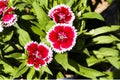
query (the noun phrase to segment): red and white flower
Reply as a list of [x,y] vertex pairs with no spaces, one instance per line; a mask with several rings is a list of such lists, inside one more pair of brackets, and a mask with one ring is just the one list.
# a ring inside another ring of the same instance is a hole
[[55,23],[61,23],[72,24],[72,23],[75,18],[74,14],[73,13],[69,7],[65,5],[61,4],[61,5],[56,6],[51,9],[48,14],[50,17],[51,18],[53,19]]
[[7,7],[8,5],[8,0],[0,0],[0,16],[2,14]]
[[5,11],[4,12],[3,16],[2,17],[3,26],[6,27],[12,26],[17,20],[17,15],[13,13],[13,10],[16,8],[13,7],[11,7]]
[[46,45],[42,43],[38,44],[37,42],[33,42],[33,41],[29,43],[25,46],[25,48],[28,52],[28,66],[34,66],[36,70],[39,70],[41,66],[45,66],[47,63],[51,62],[52,58],[52,52],[50,48]]
[[51,43],[51,47],[52,46],[54,51],[57,52],[61,53],[67,51],[71,50],[75,44],[76,40],[76,34],[77,36],[76,31],[76,29],[72,26],[69,24],[57,24],[53,27],[54,28],[50,30],[47,34],[47,40]]

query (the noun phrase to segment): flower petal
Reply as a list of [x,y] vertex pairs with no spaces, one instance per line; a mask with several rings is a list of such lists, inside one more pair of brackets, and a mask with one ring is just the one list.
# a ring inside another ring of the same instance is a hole
[[40,44],[38,47],[38,55],[42,57],[40,58],[44,58],[47,57],[49,54],[49,50],[44,44]]
[[53,43],[53,49],[56,49],[61,50],[61,47],[59,42],[55,42],[57,43]]
[[52,57],[50,56],[45,59],[46,63],[50,63],[52,61]]
[[40,67],[39,61],[35,61],[34,63],[34,67],[37,71],[38,69],[39,71]]
[[37,58],[36,59],[34,63],[34,66],[36,70],[39,70],[41,66],[45,66],[46,64],[44,60]]
[[46,64],[46,62],[44,60],[40,59],[39,58],[39,63],[41,66],[45,66]]
[[28,52],[32,53],[36,53],[36,52],[38,49],[38,43],[36,42],[31,41],[31,42],[26,45],[25,48]]
[[70,40],[67,40],[61,43],[61,47],[64,49],[69,50],[70,46],[71,48],[73,44],[71,43],[73,43],[73,39],[68,39]]
[[33,66],[34,64],[34,56],[29,56],[28,61],[28,66]]
[[52,42],[56,42],[57,38],[57,33],[54,31],[50,31],[52,32],[48,33],[49,37],[48,35],[48,40]]

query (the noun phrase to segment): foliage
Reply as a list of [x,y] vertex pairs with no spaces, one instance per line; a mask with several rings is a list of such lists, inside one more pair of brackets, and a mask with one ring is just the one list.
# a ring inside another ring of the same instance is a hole
[[[15,13],[18,15],[18,21],[12,26],[8,28],[4,28],[3,32],[0,32],[0,79],[48,79],[61,78],[65,78],[67,73],[76,74],[79,78],[100,79],[111,79],[120,78],[119,74],[120,74],[120,43],[120,26],[118,25],[104,26],[97,28],[89,30],[86,26],[86,20],[89,19],[96,19],[103,20],[104,22],[104,18],[99,14],[94,12],[91,12],[90,7],[88,3],[88,0],[39,0],[9,0],[9,5],[12,5],[16,7]],[[71,51],[67,51],[63,53],[58,53],[54,52],[53,55],[53,59],[49,65],[41,67],[39,71],[37,71],[32,67],[27,66],[27,52],[24,48],[27,43],[31,41],[43,42],[47,44],[48,45],[50,45],[46,39],[46,35],[47,33],[52,27],[55,23],[53,21],[48,15],[49,10],[53,7],[60,4],[64,4],[69,6],[75,15],[75,19],[73,23],[73,25],[77,30],[77,38],[76,43],[74,47]],[[111,69],[116,69],[114,70]]]

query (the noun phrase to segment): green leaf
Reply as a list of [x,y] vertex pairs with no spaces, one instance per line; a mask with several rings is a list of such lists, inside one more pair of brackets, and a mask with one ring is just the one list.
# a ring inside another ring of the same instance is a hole
[[118,43],[116,44],[118,49],[120,50],[120,43]]
[[66,6],[67,4],[70,8],[74,3],[74,1],[72,0],[68,0],[70,1],[67,1]]
[[46,26],[45,32],[46,31],[47,32],[56,24],[52,21],[49,21],[47,25]]
[[22,19],[27,20],[35,19],[36,18],[32,15],[22,15]]
[[112,65],[118,69],[120,69],[120,62],[118,57],[109,57],[107,58],[106,58]]
[[2,36],[4,36],[3,41],[5,42],[11,40],[12,37],[14,32],[12,30],[9,34],[5,35]]
[[14,1],[15,0],[9,0],[8,2],[8,6],[12,6]]
[[24,46],[29,42],[31,41],[29,34],[24,30],[20,28],[18,30],[19,37],[19,41],[22,46]]
[[99,71],[89,68],[82,66],[76,62],[72,60],[69,60],[69,64],[70,64],[68,68],[69,69],[77,74],[81,75],[88,78],[92,78],[95,79],[95,78],[100,76],[104,76],[105,74]]
[[113,0],[105,0],[110,4],[111,4]]
[[100,48],[97,52],[97,50],[94,50],[93,52],[97,57],[97,58],[110,57],[114,57],[119,55],[119,51],[115,49],[111,48],[104,47]]
[[53,7],[58,5],[58,4],[57,0],[53,0]]
[[7,53],[14,50],[14,48],[8,44],[6,44],[3,49],[5,53]]
[[13,67],[4,61],[2,60],[0,60],[0,64],[2,64],[4,69],[3,70],[6,74],[10,74],[11,75],[13,73],[14,69]]
[[42,37],[45,37],[45,33],[43,32],[44,31],[39,28],[40,27],[35,26],[32,26],[31,28],[34,33]]
[[104,61],[105,59],[98,58],[100,59],[93,57],[95,56],[92,56],[86,59],[88,66],[91,66],[97,63]]
[[9,55],[5,55],[4,57],[9,58],[15,58],[16,59],[22,56],[22,53],[13,53]]
[[115,31],[120,29],[120,25],[111,25],[112,30]]
[[11,80],[9,78],[2,75],[0,75],[0,80]]
[[116,25],[109,27],[111,26],[105,26],[95,29],[90,30],[89,33],[93,35],[94,36],[105,33],[115,31],[120,29],[120,26],[114,26]]
[[27,75],[27,79],[32,79],[35,73],[35,69],[32,67],[31,67]]
[[60,4],[67,4],[75,1],[73,0],[58,0],[57,2]]
[[13,74],[13,78],[18,78],[19,77],[27,71],[29,67],[27,66],[25,62],[23,62],[16,70]]
[[59,3],[66,4],[66,1],[68,0],[59,0]]
[[57,79],[61,79],[65,77],[64,76],[61,72],[58,72],[57,77]]
[[[25,9],[25,7],[26,3],[24,2],[15,0],[16,2],[15,1],[16,5],[15,3],[15,8],[20,10],[21,11]],[[20,4],[17,4],[18,3]]]
[[106,71],[108,72],[104,72],[107,76],[100,77],[99,80],[114,80],[115,79],[113,75],[114,75],[113,72]]
[[57,55],[56,53],[55,59],[61,66],[62,64],[62,66],[66,71],[68,67],[67,68],[68,64],[68,54],[66,53],[61,53],[63,54],[59,53]]
[[87,5],[87,1],[89,0],[81,0],[81,3],[83,3],[83,6],[86,7]]
[[82,18],[93,19],[105,20],[104,19],[99,13],[92,12],[88,12],[90,13],[84,13],[82,16]]
[[90,56],[90,54],[87,48],[86,47],[83,51],[86,55]]
[[49,0],[38,0],[40,1],[40,5],[44,7],[45,5],[46,10],[48,8]]
[[120,41],[118,38],[112,35],[108,35],[110,36],[100,36],[93,38],[93,42],[97,44],[108,44],[116,41]]
[[35,13],[39,22],[39,23],[43,30],[44,29],[45,29],[46,24],[47,24],[50,19],[43,9],[42,10],[42,6],[41,8],[38,3],[35,1],[34,1],[32,5],[35,10]]
[[27,2],[28,3],[30,4],[34,1],[32,0],[26,0]]
[[46,73],[53,75],[49,68],[46,66],[44,66],[40,69],[44,72],[48,72]]

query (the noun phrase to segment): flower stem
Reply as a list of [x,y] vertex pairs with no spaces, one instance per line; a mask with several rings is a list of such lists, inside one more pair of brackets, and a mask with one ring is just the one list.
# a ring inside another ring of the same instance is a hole
[[82,19],[81,24],[80,32],[82,32],[85,27],[85,21],[83,20]]

